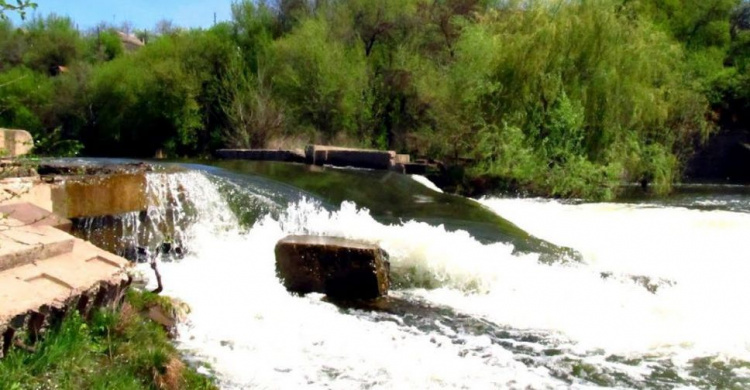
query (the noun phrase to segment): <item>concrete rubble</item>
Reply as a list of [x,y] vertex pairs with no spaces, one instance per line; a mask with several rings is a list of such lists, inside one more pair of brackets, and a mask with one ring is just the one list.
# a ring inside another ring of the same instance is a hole
[[390,266],[387,254],[379,246],[362,242],[333,237],[307,236],[292,235],[281,239],[277,244],[275,249],[277,274],[288,291],[304,294],[314,292],[324,293],[331,298],[343,300],[373,299],[387,295],[390,284]]
[[[69,234],[72,224],[68,218],[108,215],[145,210],[149,201],[145,193],[145,168],[120,170],[112,167],[98,168],[86,166],[75,167],[38,165],[32,174],[0,180],[0,357],[5,356],[11,347],[35,342],[46,329],[62,320],[66,313],[76,311],[87,317],[93,308],[119,307],[131,282],[127,273],[128,261]],[[6,161],[8,167],[24,165]],[[45,171],[45,176],[39,176],[38,171]]]
[[94,307],[114,306],[120,303],[130,282],[126,272],[129,261],[98,248],[92,244],[74,237],[49,225],[36,225],[5,217],[0,224],[0,336],[0,350],[4,356],[15,342],[17,334],[24,333],[32,341],[36,339],[46,326],[60,320],[68,310],[77,310],[84,316]]

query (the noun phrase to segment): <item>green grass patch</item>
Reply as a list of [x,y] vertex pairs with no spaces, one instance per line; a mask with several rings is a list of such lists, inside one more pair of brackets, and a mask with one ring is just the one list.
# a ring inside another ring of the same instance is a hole
[[131,289],[128,295],[128,301],[120,311],[101,310],[94,313],[89,322],[73,310],[57,328],[48,330],[43,339],[35,345],[35,352],[29,352],[16,348],[0,361],[0,390],[45,389],[216,389],[213,380],[196,372],[194,368],[185,364],[163,328],[140,314],[143,306],[157,299]]

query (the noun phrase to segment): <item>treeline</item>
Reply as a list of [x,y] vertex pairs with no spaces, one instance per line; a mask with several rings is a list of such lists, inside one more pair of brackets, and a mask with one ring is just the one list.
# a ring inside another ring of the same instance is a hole
[[246,0],[232,5],[233,19],[208,29],[179,29],[165,24],[154,32],[136,32],[147,43],[136,51],[125,50],[116,30],[105,26],[81,33],[68,18],[53,16],[31,20],[20,26],[0,21],[0,127],[25,128],[39,140],[38,153],[150,157],[160,151],[169,156],[206,156],[220,147],[292,147],[315,142],[382,148],[462,163],[473,177],[489,178],[501,185],[547,195],[610,198],[622,182],[647,181],[663,192],[679,177],[690,153],[721,123],[727,126],[747,126],[750,97],[750,5],[739,0],[570,0],[564,1],[462,0],[282,0],[272,3]]

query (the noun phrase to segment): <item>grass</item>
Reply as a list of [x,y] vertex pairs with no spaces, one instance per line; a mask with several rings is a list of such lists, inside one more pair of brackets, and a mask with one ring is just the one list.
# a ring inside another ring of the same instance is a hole
[[49,330],[41,341],[35,345],[36,351],[30,352],[15,348],[0,362],[0,390],[45,389],[217,389],[212,379],[200,374],[185,364],[163,328],[140,314],[155,299],[146,293],[130,290],[127,302],[119,312],[108,310],[98,310],[88,322],[74,311],[65,318],[59,326]]

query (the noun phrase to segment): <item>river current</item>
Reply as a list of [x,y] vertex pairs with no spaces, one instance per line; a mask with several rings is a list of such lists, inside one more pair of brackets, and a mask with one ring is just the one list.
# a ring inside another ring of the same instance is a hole
[[[167,236],[187,249],[183,259],[162,259],[161,265],[166,294],[180,299],[192,307],[186,321],[180,325],[178,343],[186,355],[207,374],[215,375],[223,388],[311,389],[576,388],[750,388],[750,274],[750,195],[691,195],[675,200],[622,203],[566,203],[552,200],[507,198],[454,199],[431,188],[425,178],[323,169],[315,182],[295,172],[269,170],[267,166],[215,164],[211,166],[183,164],[183,173],[149,173],[148,188],[154,203],[147,213],[133,213],[106,220],[92,219],[76,221],[78,233],[106,244],[106,231],[113,232],[112,250],[134,245],[152,247]],[[380,244],[390,255],[392,276],[391,307],[384,311],[332,305],[321,295],[294,296],[285,290],[275,275],[274,244],[286,235],[298,233],[339,236]],[[555,261],[528,243],[537,239],[578,251],[576,260],[562,254]],[[344,192],[328,187],[348,185]],[[496,232],[493,225],[511,223]]]

